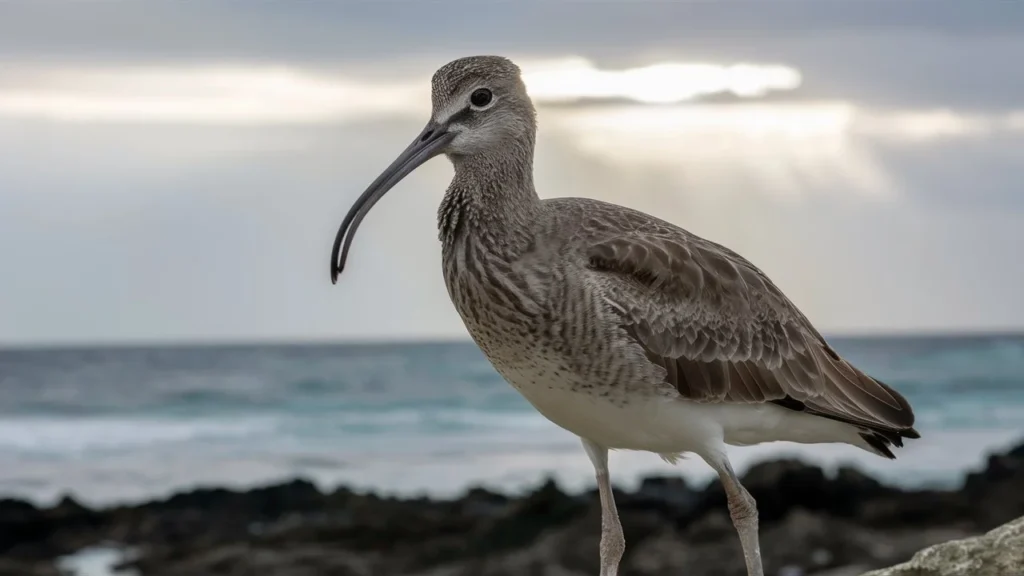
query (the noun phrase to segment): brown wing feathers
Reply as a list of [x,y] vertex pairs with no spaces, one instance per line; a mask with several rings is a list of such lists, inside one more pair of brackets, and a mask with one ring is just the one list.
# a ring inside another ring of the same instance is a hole
[[784,407],[848,423],[861,428],[864,439],[883,455],[892,457],[888,444],[902,445],[901,437],[917,438],[911,407],[897,391],[861,372],[840,357],[787,298],[757,268],[730,250],[693,236],[677,230],[660,230],[661,234],[623,235],[594,245],[588,254],[591,269],[613,273],[620,281],[610,287],[617,308],[623,310],[623,325],[629,335],[641,345],[648,358],[666,370],[666,380],[685,396],[694,400],[745,403],[772,402]]

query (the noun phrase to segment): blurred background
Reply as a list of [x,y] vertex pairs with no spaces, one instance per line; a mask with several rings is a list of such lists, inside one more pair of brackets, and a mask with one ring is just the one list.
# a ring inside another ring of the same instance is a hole
[[[434,70],[455,57],[486,53],[507,55],[520,65],[540,116],[535,182],[542,197],[589,196],[645,210],[739,251],[766,272],[850,360],[904,392],[915,406],[922,435],[890,462],[845,446],[766,445],[732,452],[738,469],[773,456],[796,455],[829,468],[849,463],[900,486],[954,486],[968,470],[1024,435],[1024,310],[1024,193],[1024,5],[1014,2],[825,0],[618,1],[264,2],[123,0],[114,2],[0,2],[0,495],[51,505],[66,493],[89,505],[138,502],[200,485],[244,487],[302,476],[327,490],[340,484],[398,494],[456,495],[472,485],[519,490],[552,475],[568,489],[592,485],[590,465],[573,436],[547,422],[498,377],[467,336],[442,283],[434,214],[453,170],[440,158],[419,169],[381,202],[361,229],[345,276],[333,287],[327,277],[331,240],[350,203],[416,134],[429,116],[429,79]],[[626,487],[653,472],[709,480],[707,466],[693,459],[671,467],[649,454],[614,453],[612,479]]]

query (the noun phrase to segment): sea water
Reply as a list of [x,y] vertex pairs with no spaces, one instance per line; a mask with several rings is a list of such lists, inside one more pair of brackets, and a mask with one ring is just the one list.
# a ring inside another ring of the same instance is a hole
[[[519,491],[552,476],[568,490],[592,485],[592,469],[576,438],[543,418],[499,377],[473,343],[448,343],[17,350],[0,351],[0,496],[16,496],[48,504],[67,493],[88,504],[135,502],[198,486],[244,487],[302,476],[328,489],[340,484],[391,493],[451,496],[474,484]],[[1024,438],[1024,337],[1022,336],[834,338],[831,343],[853,363],[904,393],[915,407],[921,440],[910,442],[892,462],[849,446],[776,443],[731,450],[734,466],[741,470],[758,460],[791,455],[831,468],[849,463],[900,485],[957,484],[967,469],[983,465],[987,452],[1003,449]],[[698,483],[711,479],[709,468],[694,457],[673,466],[648,453],[616,452],[611,456],[612,478],[627,489],[647,474],[680,474]]]

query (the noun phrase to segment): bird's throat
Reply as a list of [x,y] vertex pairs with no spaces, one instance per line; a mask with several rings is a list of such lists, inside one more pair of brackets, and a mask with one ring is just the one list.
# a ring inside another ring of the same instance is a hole
[[472,236],[475,241],[489,244],[496,249],[512,250],[529,241],[525,234],[540,208],[540,201],[533,184],[532,155],[519,162],[510,162],[508,158],[481,156],[454,158],[455,174],[438,210],[439,238],[445,246],[449,246],[461,237]]

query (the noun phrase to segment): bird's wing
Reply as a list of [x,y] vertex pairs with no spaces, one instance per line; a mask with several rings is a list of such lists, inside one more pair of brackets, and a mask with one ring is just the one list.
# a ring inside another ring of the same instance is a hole
[[876,430],[895,431],[908,430],[907,436],[913,437],[913,412],[899,392],[868,376],[840,357],[789,299],[758,268],[731,250],[639,213],[629,212],[621,222],[603,221],[602,230],[591,229],[584,253],[608,304],[620,313],[624,330],[643,347],[648,359],[666,369],[666,380],[685,397],[700,402],[762,403],[769,402]]

